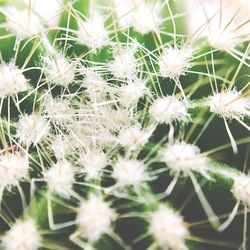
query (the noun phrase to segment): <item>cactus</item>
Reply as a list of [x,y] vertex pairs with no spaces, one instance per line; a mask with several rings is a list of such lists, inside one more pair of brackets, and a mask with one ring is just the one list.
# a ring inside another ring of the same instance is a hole
[[247,218],[250,205],[249,148],[250,115],[249,68],[250,64],[249,23],[249,8],[247,1],[141,0],[47,0],[43,1],[27,0],[10,1],[2,0],[0,4],[0,113],[0,230],[1,249],[12,250],[63,249],[170,249],[175,250],[238,249],[247,250],[249,235]]

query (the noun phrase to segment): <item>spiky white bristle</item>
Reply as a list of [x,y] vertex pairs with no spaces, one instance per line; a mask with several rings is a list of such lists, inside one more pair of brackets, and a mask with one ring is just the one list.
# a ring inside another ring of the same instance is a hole
[[225,27],[221,27],[215,26],[213,32],[211,32],[208,36],[208,40],[211,46],[215,48],[223,51],[224,50],[229,51],[233,49],[234,49],[235,46],[241,42],[242,38],[243,37],[241,33],[236,31],[232,31],[227,29],[224,30]]
[[89,19],[85,21],[78,21],[78,27],[77,36],[79,40],[79,42],[85,45],[90,48],[95,53],[97,49],[99,49],[105,45],[108,44],[108,32],[105,27],[104,24],[104,17],[98,13],[93,13]]
[[65,57],[60,53],[55,53],[51,56],[48,56],[44,57],[44,69],[43,67],[46,77],[47,81],[50,83],[61,86],[66,87],[71,83],[73,82],[75,78],[75,74],[76,64],[73,62],[71,62]]
[[105,168],[107,164],[107,159],[106,155],[102,152],[98,150],[90,150],[85,153],[80,155],[79,163],[81,166],[81,172],[85,173],[87,177],[87,179],[98,179],[100,178],[100,174],[103,168]]
[[189,117],[188,110],[188,103],[185,101],[175,96],[167,96],[165,97],[156,99],[150,108],[149,112],[156,122],[169,124],[173,123],[175,121],[183,122],[187,121]]
[[[34,36],[40,34],[44,27],[44,26],[55,27],[58,25],[61,13],[63,8],[63,4],[62,0],[51,0],[37,1],[23,0],[18,2],[16,5],[18,7],[7,7],[3,8],[3,12],[6,17],[6,22],[5,24],[6,28],[13,32],[17,36],[20,38],[25,38]],[[46,8],[49,3],[50,8]]]
[[242,175],[240,176],[236,176],[234,179],[234,183],[231,191],[232,191],[233,194],[235,198],[238,202],[242,202],[243,204],[249,208],[250,208],[250,177],[248,176]]
[[136,46],[132,46],[128,48],[117,48],[116,53],[115,51],[114,59],[109,65],[109,69],[114,76],[119,79],[124,79],[136,77],[135,76],[138,65],[137,60],[135,56],[136,48]]
[[[45,0],[41,1],[37,0],[32,1],[28,0],[24,0],[24,2],[27,7],[30,5],[30,10],[37,14],[36,15],[40,17],[42,22],[43,22],[50,27],[54,27],[58,26],[60,18],[60,16],[63,10],[63,0]],[[48,7],[49,5],[49,9]]]
[[22,153],[5,153],[7,154],[0,155],[0,187],[3,188],[10,188],[13,186],[17,185],[20,180],[28,179],[29,162],[28,159],[27,155],[23,155]]
[[190,62],[191,53],[192,53],[190,48],[183,48],[179,49],[179,48],[168,47],[163,50],[163,51],[158,61],[159,67],[159,71],[161,75],[161,76],[174,79],[174,78],[178,78],[182,75],[186,75],[185,74],[190,65],[189,60]]
[[207,101],[206,103],[209,107],[211,112],[212,112],[223,118],[230,119],[240,119],[244,117],[245,116],[250,115],[250,98],[241,96],[241,93],[235,90],[231,90],[233,91],[227,91],[215,94],[216,95],[210,96],[209,96]]
[[46,115],[51,121],[60,123],[65,122],[68,120],[72,119],[74,112],[73,108],[71,107],[71,103],[66,99],[58,99],[51,97],[53,96],[48,96],[44,101],[44,112]]
[[166,164],[173,173],[182,173],[187,176],[189,172],[192,171],[198,172],[206,176],[206,172],[208,167],[208,159],[200,153],[200,149],[196,146],[192,144],[188,144],[183,141],[178,141],[172,144],[168,144],[161,150],[160,154],[162,161],[166,163]]
[[41,236],[37,228],[34,220],[30,218],[22,220],[17,220],[15,223],[7,233],[2,237],[2,240],[1,245],[4,250],[38,250],[41,245]]
[[124,29],[126,28],[133,27],[135,31],[140,32],[138,33],[144,34],[157,31],[161,22],[161,18],[159,14],[159,11],[158,6],[150,2],[146,2],[145,0],[114,0],[116,14],[118,18],[118,20],[120,27]]
[[150,32],[155,32],[159,30],[159,26],[161,22],[161,18],[159,14],[158,8],[151,2],[142,1],[144,2],[140,3],[136,6],[131,19],[132,19],[132,27],[138,32],[142,34],[146,34]]
[[112,223],[116,218],[116,215],[114,211],[107,202],[106,202],[99,196],[95,195],[91,195],[88,200],[82,201],[79,208],[78,207],[78,212],[76,220],[80,232],[80,236],[90,241],[95,241],[99,239],[103,234],[107,234],[110,232]]
[[188,23],[190,35],[193,35],[197,30],[201,28],[201,24],[206,24],[206,26],[200,30],[199,34],[197,34],[197,38],[206,37],[211,46],[217,49],[227,51],[232,51],[237,45],[246,40],[249,40],[249,27],[248,22],[249,10],[247,1],[223,0],[220,1],[216,0],[213,1],[209,0],[199,1],[191,0],[187,1],[188,9],[190,13],[188,17],[189,22]]
[[144,131],[137,126],[132,126],[130,127],[121,129],[118,136],[117,140],[119,144],[123,146],[125,148],[131,151],[138,149],[139,147],[144,145],[147,141],[151,134],[150,132]]
[[185,225],[181,216],[171,208],[166,205],[160,205],[157,211],[153,212],[150,216],[150,222],[149,231],[152,235],[158,245],[164,249],[181,250],[188,249],[185,245],[185,239],[188,235],[188,231]]
[[46,136],[49,131],[49,124],[47,120],[43,117],[40,115],[34,113],[29,115],[25,115],[19,119],[17,126],[17,138],[19,138],[19,141],[24,144],[29,145],[33,143],[35,145],[39,143],[42,138]]
[[73,167],[69,162],[65,160],[60,160],[62,161],[59,161],[55,164],[51,166],[48,170],[44,172],[44,178],[48,185],[50,191],[58,194],[62,196],[67,198],[71,195],[73,190],[72,191],[74,180],[74,176],[75,172]]
[[136,79],[132,80],[129,80],[127,84],[126,85],[122,85],[119,89],[119,103],[125,107],[129,107],[133,105],[136,105],[141,97],[143,97],[147,92],[145,81],[144,81],[140,79]]
[[114,164],[113,176],[116,181],[118,186],[125,186],[129,185],[138,186],[143,182],[147,180],[148,180],[148,175],[144,163],[138,160],[130,160],[121,158]]
[[9,7],[3,10],[6,17],[6,26],[12,33],[21,38],[25,38],[34,36],[39,34],[42,30],[43,26],[41,21],[37,15],[31,10],[31,12],[28,8],[24,9],[20,9],[20,10],[14,7]]
[[0,67],[0,80],[1,78],[0,85],[0,97],[4,97],[10,95],[18,94],[20,92],[27,91],[29,87],[28,84],[27,80],[23,74],[21,69],[19,69],[13,64],[15,63],[11,63],[7,64],[1,64]]
[[122,29],[125,29],[131,26],[132,24],[132,22],[133,12],[135,8],[135,4],[139,4],[137,3],[144,1],[142,0],[137,0],[133,2],[133,0],[113,0],[116,14],[119,25]]
[[88,68],[89,69],[84,68],[83,70],[82,68],[82,72],[85,76],[83,83],[83,85],[86,89],[87,94],[88,94],[91,101],[96,102],[101,100],[105,98],[109,85],[108,84],[98,73],[93,70]]
[[71,139],[66,136],[62,137],[63,136],[56,136],[53,140],[51,145],[51,149],[52,149],[55,155],[56,159],[60,161],[61,160],[65,159],[72,151],[74,147],[73,146],[70,140]]
[[3,10],[6,17],[6,27],[16,35],[21,38],[31,37],[40,33],[43,27],[42,23],[38,16],[32,11],[31,12],[28,8],[24,9],[20,9],[20,10],[14,7],[9,7]]
[[127,126],[132,123],[133,118],[132,114],[129,109],[121,108],[119,108],[116,110],[109,106],[105,106],[101,108],[99,108],[99,112],[104,118],[104,123],[102,123],[110,129],[110,131],[118,131],[122,128]]

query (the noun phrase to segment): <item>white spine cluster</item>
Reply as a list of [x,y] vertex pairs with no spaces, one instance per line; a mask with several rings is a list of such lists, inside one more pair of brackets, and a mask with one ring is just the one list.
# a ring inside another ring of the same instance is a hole
[[104,122],[104,125],[108,127],[109,127],[110,131],[118,131],[122,128],[128,125],[132,120],[131,113],[129,109],[118,108],[117,110],[113,109],[110,107],[103,107],[100,111],[104,118],[106,118]]
[[138,149],[139,147],[144,145],[147,141],[151,134],[149,130],[149,132],[144,131],[137,126],[130,126],[132,127],[124,128],[122,129],[119,134],[117,139],[120,145],[122,145],[122,146],[130,151],[132,151]]
[[243,204],[249,208],[250,208],[250,177],[242,175],[234,178],[234,183],[231,191],[238,202],[242,202]]
[[12,63],[8,63],[10,64],[1,64],[0,67],[0,80],[1,78],[0,85],[0,97],[4,97],[10,95],[18,94],[20,92],[27,91],[28,89],[28,84],[27,80],[24,76],[21,69],[19,69]]
[[171,208],[166,205],[160,205],[157,211],[153,212],[150,217],[150,224],[149,231],[153,236],[158,245],[164,249],[183,250],[188,249],[185,245],[185,239],[188,235],[188,231],[183,221],[182,217],[178,214]]
[[154,32],[158,31],[161,20],[160,16],[158,13],[158,9],[152,2],[148,2],[144,1],[144,2],[140,4],[136,7],[132,17],[132,27],[138,32],[142,34],[146,34],[150,32]]
[[76,221],[78,225],[81,236],[82,237],[90,241],[95,241],[99,239],[103,234],[108,234],[110,231],[112,222],[116,219],[116,215],[112,208],[110,208],[109,204],[103,200],[100,196],[95,195],[91,195],[88,200],[82,201],[78,210]]
[[73,167],[72,166],[69,162],[65,160],[60,160],[62,161],[59,161],[55,164],[51,166],[51,168],[44,172],[44,177],[45,181],[47,181],[50,192],[54,192],[62,196],[67,198],[72,194],[72,190],[74,181],[74,176],[75,172]]
[[105,45],[108,44],[108,32],[105,27],[104,24],[104,17],[98,13],[97,14],[96,12],[91,15],[90,19],[89,19],[85,21],[78,21],[78,27],[77,36],[80,42],[88,47],[95,53],[97,49],[99,49]]
[[38,250],[41,245],[41,237],[39,232],[34,221],[35,220],[28,218],[30,219],[20,220],[16,221],[15,223],[8,232],[4,235],[2,239],[1,246],[4,250]]
[[18,136],[20,142],[27,145],[33,144],[36,145],[40,142],[42,138],[46,136],[49,131],[49,124],[47,120],[43,117],[37,114],[34,113],[30,115],[25,115],[19,119],[17,126],[17,138]]
[[45,114],[51,121],[60,123],[65,122],[72,119],[73,117],[74,111],[70,103],[67,99],[58,99],[54,98],[51,96],[50,96],[46,98],[44,102],[44,112]]
[[91,69],[83,69],[83,73],[85,74],[85,79],[84,77],[83,85],[86,89],[86,93],[87,92],[89,96],[91,101],[95,102],[104,99],[109,86],[108,84],[98,73]]
[[185,101],[175,96],[167,96],[165,97],[156,99],[150,108],[149,112],[155,121],[162,123],[170,124],[174,122],[175,121],[184,122],[188,121],[189,116],[188,111],[188,103]]
[[126,29],[132,26],[133,18],[136,7],[144,2],[144,0],[113,0],[118,21],[119,25],[122,29]]
[[[58,26],[61,12],[63,11],[63,0],[45,0],[41,1],[37,0],[34,0],[30,2],[30,0],[24,0],[25,3],[28,8],[29,4],[31,5],[31,11],[32,11],[39,17],[40,17],[42,22],[43,22],[50,27],[54,27]],[[48,7],[49,5],[49,9]]]
[[142,162],[138,160],[130,160],[121,158],[114,164],[113,177],[117,180],[117,184],[119,187],[131,185],[137,187],[143,182],[149,179],[148,175],[146,171],[146,167],[143,162]]
[[80,156],[79,163],[82,167],[81,172],[85,173],[87,177],[87,179],[98,179],[100,178],[100,174],[103,168],[105,168],[107,164],[107,159],[106,155],[102,152],[98,150],[92,150],[85,153]]
[[158,30],[161,23],[161,18],[159,14],[158,6],[153,4],[152,2],[147,2],[144,0],[114,0],[116,14],[118,18],[119,24],[122,28],[124,28],[133,27],[135,31],[140,32],[138,33],[144,34]]
[[167,144],[165,148],[162,149],[160,153],[162,161],[168,166],[171,172],[176,173],[182,173],[187,176],[190,171],[194,171],[204,175],[205,176],[206,176],[206,172],[208,168],[208,159],[200,153],[200,149],[196,146],[191,144],[188,144],[183,141],[178,141],[173,144]]
[[109,68],[111,72],[116,78],[121,79],[133,78],[135,75],[138,64],[137,60],[135,56],[136,48],[135,46],[131,46],[130,48],[118,48],[115,54],[113,62],[112,61],[109,65]]
[[161,76],[173,79],[175,78],[179,78],[181,75],[185,75],[186,72],[190,66],[189,62],[191,55],[191,49],[189,48],[183,48],[179,49],[179,48],[168,47],[163,50],[163,51],[158,61],[159,67],[159,71],[161,75]]
[[147,90],[145,83],[146,82],[140,79],[136,79],[132,80],[129,80],[128,84],[124,85],[121,86],[119,90],[119,103],[125,107],[129,107],[133,105],[136,105],[141,97],[143,97]]
[[71,153],[73,149],[73,145],[71,145],[70,140],[70,138],[63,138],[60,136],[56,136],[53,140],[51,147],[55,155],[57,160],[59,160],[59,161],[64,159]]
[[191,35],[193,35],[203,24],[203,28],[201,29],[197,38],[203,37],[207,38],[209,43],[215,48],[222,50],[229,51],[234,49],[237,45],[245,40],[249,40],[249,25],[248,21],[249,13],[249,7],[248,2],[244,0],[240,1],[228,0],[215,0],[213,1],[209,0],[199,1],[195,0],[187,1],[188,12],[191,14],[188,17],[188,27]]
[[243,36],[242,35],[241,33],[236,31],[234,32],[228,29],[224,30],[225,27],[222,27],[214,26],[214,30],[208,35],[208,39],[211,46],[218,49],[223,51],[224,50],[229,51],[233,49],[241,41]]
[[245,116],[249,116],[250,114],[250,98],[245,97],[241,96],[241,93],[236,91],[237,90],[233,90],[231,91],[227,91],[215,94],[215,95],[208,97],[207,104],[209,107],[211,112],[212,112],[223,118],[228,119],[240,119],[244,117]]
[[60,53],[55,53],[53,56],[49,57],[48,56],[44,58],[44,63],[45,63],[44,67],[44,71],[48,82],[57,85],[61,86],[66,87],[71,83],[74,81],[76,64],[73,62],[71,62]]
[[19,181],[26,179],[28,179],[29,163],[28,158],[27,156],[20,153],[7,153],[3,155],[0,155],[0,187],[4,189],[5,188],[10,188],[17,185]]
[[30,36],[38,35],[41,31],[43,27],[41,20],[38,17],[33,11],[29,11],[28,7],[27,9],[20,10],[14,7],[9,7],[4,10],[4,11],[6,18],[6,27],[10,30],[16,35],[21,38],[32,37]]

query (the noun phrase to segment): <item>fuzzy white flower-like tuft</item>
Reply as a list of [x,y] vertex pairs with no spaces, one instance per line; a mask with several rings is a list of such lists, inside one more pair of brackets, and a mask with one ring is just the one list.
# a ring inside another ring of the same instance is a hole
[[136,79],[132,80],[129,80],[127,84],[126,85],[122,85],[119,90],[119,103],[125,107],[129,107],[133,105],[136,105],[141,97],[143,97],[146,92],[147,94],[147,88],[145,82],[146,81],[144,81],[140,79]]
[[132,126],[130,127],[121,129],[118,136],[117,141],[125,148],[131,151],[138,149],[138,147],[142,146],[147,142],[149,137],[150,137],[152,131],[144,131],[137,126]]
[[73,118],[74,110],[71,106],[70,102],[66,99],[61,99],[53,98],[52,96],[48,96],[44,101],[44,112],[49,119],[54,122],[62,123],[72,119]]
[[145,164],[144,163],[138,160],[130,160],[121,158],[114,164],[113,177],[117,180],[117,184],[120,188],[120,186],[124,186],[131,185],[137,187],[143,182],[149,179],[148,173],[147,173]]
[[234,179],[234,183],[231,191],[238,202],[242,202],[243,204],[249,208],[250,208],[250,177],[248,176],[243,175],[239,176],[236,176]]
[[43,27],[42,23],[38,16],[32,11],[28,11],[30,10],[28,8],[20,10],[14,7],[9,7],[4,9],[4,13],[6,17],[6,27],[10,30],[16,35],[21,38],[31,37],[40,33]]
[[152,235],[159,246],[165,249],[180,250],[184,250],[188,248],[185,245],[185,239],[188,235],[188,231],[185,225],[181,216],[171,208],[166,205],[160,205],[157,211],[153,212],[150,216],[150,224],[149,231]]
[[[239,32],[226,29],[224,28],[226,27],[220,27],[215,25],[214,28],[213,32],[210,33],[208,37],[208,40],[211,46],[217,49],[222,50],[229,51],[233,49],[236,45],[241,43],[244,40],[244,35]],[[245,36],[246,38],[247,36],[247,34],[245,34]],[[245,39],[246,41],[247,39],[245,38]]]
[[39,232],[33,219],[29,218],[30,219],[21,220],[17,220],[15,223],[7,233],[3,236],[1,246],[2,246],[4,250],[38,250],[41,245],[41,237]]
[[105,168],[107,164],[107,158],[105,154],[99,150],[92,150],[85,153],[80,156],[79,163],[82,167],[81,172],[85,173],[88,179],[98,179],[103,168]]
[[109,69],[114,76],[120,79],[123,79],[132,78],[135,76],[138,65],[137,58],[136,60],[135,54],[136,50],[136,46],[132,46],[128,48],[120,48],[115,51],[114,59],[109,65]]
[[0,187],[3,188],[10,188],[13,186],[17,185],[20,180],[26,179],[28,178],[29,164],[28,158],[27,156],[20,153],[5,153],[7,154],[0,155]]
[[29,86],[27,80],[24,76],[21,69],[19,69],[12,63],[8,63],[10,64],[1,64],[0,67],[0,80],[1,78],[0,85],[0,97],[4,97],[10,95],[18,94],[20,92],[27,91]]
[[79,208],[78,207],[78,212],[76,220],[82,237],[87,239],[90,241],[95,241],[99,239],[103,234],[107,234],[110,232],[112,223],[116,218],[116,214],[109,204],[103,200],[100,196],[95,195],[91,195],[88,200],[82,201]]
[[161,23],[161,18],[159,14],[158,6],[151,2],[147,2],[145,1],[144,3],[138,4],[133,13],[132,18],[131,16],[132,22],[132,26],[134,30],[142,34],[146,34],[150,32],[154,32],[158,30],[159,30],[159,26]]
[[71,62],[60,53],[56,53],[52,56],[48,56],[44,58],[44,72],[46,76],[48,82],[57,85],[61,86],[66,87],[71,83],[73,82],[75,78],[75,74],[76,64],[73,62]]
[[118,110],[112,108],[111,106],[107,106],[107,105],[100,108],[99,109],[100,114],[104,117],[103,125],[107,126],[110,130],[111,131],[118,131],[122,128],[130,125],[133,120],[133,115],[130,109],[120,108],[116,109]]
[[88,94],[91,101],[95,102],[104,99],[109,86],[108,84],[98,73],[91,69],[84,68],[81,72],[85,74],[85,77],[83,82],[83,86],[86,87],[86,91]]
[[73,146],[71,141],[69,137],[65,136],[56,136],[53,140],[52,145],[51,143],[51,148],[53,151],[57,159],[57,160],[61,160],[68,156],[71,152],[72,153],[74,146]]
[[[250,12],[249,5],[248,1],[244,0],[237,1],[233,0],[208,0],[200,1],[194,0],[190,0],[185,2],[187,6],[188,17],[187,20],[187,24],[190,36],[192,36],[196,33],[197,38],[206,37],[211,45],[215,48],[221,50],[229,51],[233,50],[236,46],[244,41],[249,40],[249,34],[250,26],[248,21]],[[199,30],[198,34],[196,32]]]
[[230,119],[239,119],[244,117],[245,116],[250,115],[250,98],[242,97],[241,98],[241,93],[235,90],[231,90],[233,91],[227,91],[215,94],[216,95],[210,96],[209,96],[207,101],[206,103],[209,107],[211,112],[212,112],[223,118]]
[[48,121],[42,116],[34,113],[29,115],[25,115],[19,119],[17,126],[17,138],[18,136],[20,142],[25,144],[28,145],[32,144],[37,145],[42,139],[44,137],[48,134],[49,130],[49,125]]
[[60,160],[62,161],[59,161],[55,164],[51,166],[51,168],[44,172],[44,177],[45,181],[47,181],[50,192],[54,192],[62,196],[67,198],[72,194],[72,190],[74,181],[74,176],[75,172],[73,167],[69,162],[65,160]]
[[167,96],[165,97],[156,99],[150,108],[149,112],[155,121],[162,123],[170,124],[174,122],[174,121],[185,122],[189,120],[188,108],[188,104],[187,101],[185,101],[175,96]]
[[161,18],[159,14],[159,10],[158,5],[156,5],[151,2],[147,2],[144,0],[114,0],[116,14],[118,19],[118,22],[121,28],[124,29],[131,27],[133,27],[135,31],[140,32],[138,33],[144,34],[158,30],[161,23]]
[[116,15],[118,20],[119,26],[123,29],[129,28],[132,25],[134,13],[136,9],[136,7],[144,2],[144,0],[113,0],[115,8]]
[[178,78],[182,75],[185,75],[187,70],[190,66],[190,63],[189,63],[192,52],[190,48],[184,48],[178,49],[180,48],[167,47],[166,49],[165,47],[158,61],[159,67],[159,71],[161,75],[161,76],[173,79],[174,78]]
[[168,144],[161,150],[160,155],[162,160],[169,168],[171,172],[176,173],[183,173],[183,175],[188,175],[189,171],[194,171],[199,173],[205,176],[207,175],[206,172],[208,168],[208,164],[209,162],[207,158],[200,153],[200,149],[196,146],[192,144],[188,144],[183,141],[178,141],[173,144]]
[[80,42],[87,46],[88,47],[94,52],[98,49],[99,49],[105,45],[108,44],[108,32],[105,27],[104,24],[104,17],[98,13],[96,12],[91,15],[90,19],[89,19],[85,21],[78,21],[78,27],[77,36]]
[[[63,0],[42,0],[44,1],[36,0],[31,0],[33,1],[28,0],[24,0],[24,4],[25,3],[27,7],[31,4],[31,11],[33,11],[36,15],[40,17],[42,21],[43,22],[50,27],[54,27],[58,26],[60,18],[60,16],[63,11],[63,4],[64,6]],[[49,5],[49,9],[48,7]]]

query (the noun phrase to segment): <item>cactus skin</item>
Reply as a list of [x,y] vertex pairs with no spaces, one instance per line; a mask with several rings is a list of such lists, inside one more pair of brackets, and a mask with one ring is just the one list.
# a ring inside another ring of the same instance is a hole
[[249,154],[250,108],[249,69],[250,63],[249,24],[248,19],[250,10],[244,2],[221,0],[197,2],[193,0],[159,0],[71,0],[36,1],[22,0],[12,2],[3,0],[0,4],[0,115],[0,248],[8,250],[65,249],[158,249],[189,250],[226,249],[248,249],[248,217],[250,200]]

